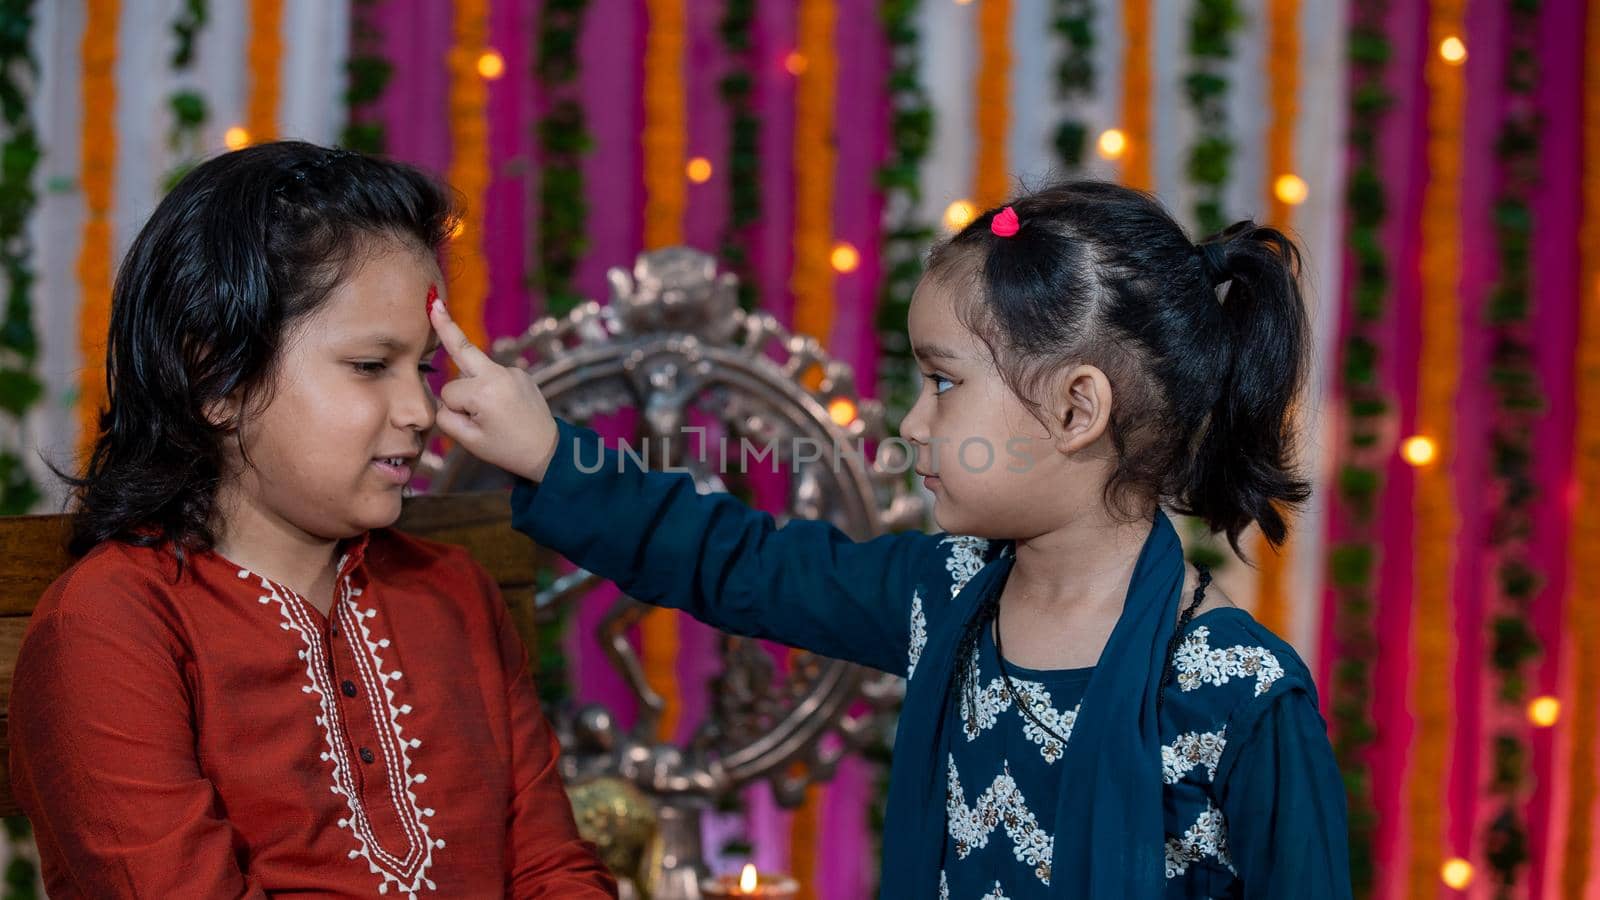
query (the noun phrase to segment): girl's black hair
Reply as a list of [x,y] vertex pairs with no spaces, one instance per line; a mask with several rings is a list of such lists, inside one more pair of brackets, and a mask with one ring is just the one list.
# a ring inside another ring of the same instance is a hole
[[372,247],[391,241],[436,254],[457,222],[455,195],[437,181],[412,166],[302,142],[286,141],[257,145],[213,158],[188,173],[162,200],[127,252],[114,285],[106,359],[107,408],[101,411],[98,436],[81,478],[57,472],[75,488],[76,507],[69,550],[77,556],[112,538],[143,546],[173,545],[181,572],[185,551],[207,550],[214,544],[214,501],[225,472],[227,435],[238,423],[213,424],[207,413],[229,397],[239,399],[240,415],[267,402],[278,355],[292,325],[314,311]]
[[1010,201],[1021,227],[1009,238],[992,234],[991,223],[1001,209],[990,210],[934,250],[929,262],[930,277],[971,279],[974,299],[959,306],[964,323],[986,342],[1007,385],[1038,414],[1040,394],[1066,366],[1089,363],[1105,371],[1115,396],[1109,431],[1118,460],[1105,495],[1111,507],[1132,514],[1127,500],[1157,501],[1204,521],[1239,550],[1239,536],[1253,522],[1275,546],[1286,538],[1285,509],[1305,501],[1310,489],[1292,465],[1292,411],[1307,362],[1307,315],[1299,286],[1300,254],[1289,238],[1276,229],[1241,221],[1196,246],[1153,196],[1107,182],[1077,181],[1051,185]]

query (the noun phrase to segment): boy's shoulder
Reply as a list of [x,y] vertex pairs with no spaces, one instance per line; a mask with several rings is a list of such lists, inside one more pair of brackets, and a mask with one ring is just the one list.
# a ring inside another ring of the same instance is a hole
[[56,577],[41,596],[32,613],[35,619],[56,615],[99,617],[129,608],[128,600],[142,600],[141,607],[157,603],[180,589],[181,580],[176,555],[168,547],[142,546],[118,540],[108,540],[97,545]]
[[365,563],[370,572],[376,573],[386,581],[409,585],[428,583],[442,583],[458,589],[466,583],[488,586],[495,582],[485,567],[464,546],[417,536],[390,527],[372,530],[365,554]]
[[495,593],[498,586],[489,572],[464,546],[416,536],[391,527],[372,530],[365,554],[365,566],[369,577],[411,593],[421,589],[430,595],[463,605],[479,605]]
[[32,609],[18,649],[19,670],[45,633],[58,637],[70,635],[89,641],[107,641],[149,653],[183,654],[187,642],[185,616],[195,591],[193,554],[185,563],[181,575],[177,557],[170,546],[143,546],[119,540],[104,540],[53,579]]
[[365,556],[369,565],[379,565],[387,571],[425,572],[436,569],[478,565],[466,548],[461,545],[420,537],[392,527],[371,530]]

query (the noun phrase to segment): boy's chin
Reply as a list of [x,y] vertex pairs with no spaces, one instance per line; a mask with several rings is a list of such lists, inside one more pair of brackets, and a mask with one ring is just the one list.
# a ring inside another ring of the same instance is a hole
[[363,499],[357,514],[350,523],[356,533],[390,527],[399,519],[402,511],[402,495],[398,490],[386,496],[368,497]]

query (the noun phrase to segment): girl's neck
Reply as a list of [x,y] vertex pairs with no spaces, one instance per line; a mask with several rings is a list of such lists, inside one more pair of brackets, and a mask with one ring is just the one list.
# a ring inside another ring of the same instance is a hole
[[1096,608],[1121,609],[1139,555],[1152,527],[1149,520],[1143,517],[1130,521],[1113,516],[1109,511],[1099,510],[1095,514],[1078,517],[1051,531],[1015,543],[1016,562],[1007,582],[1007,602],[1042,611],[1083,611]]

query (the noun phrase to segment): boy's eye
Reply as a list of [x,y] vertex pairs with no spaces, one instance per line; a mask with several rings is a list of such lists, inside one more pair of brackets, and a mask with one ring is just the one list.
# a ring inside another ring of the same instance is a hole
[[953,387],[955,383],[950,379],[937,373],[930,373],[923,376],[933,384],[935,394],[941,394]]
[[[367,375],[377,375],[387,370],[388,364],[384,361],[356,361],[351,363],[352,367],[360,374]],[[433,374],[439,371],[432,363],[424,361],[418,365],[418,372],[425,374]]]

